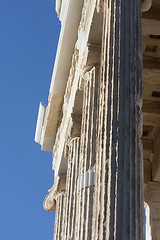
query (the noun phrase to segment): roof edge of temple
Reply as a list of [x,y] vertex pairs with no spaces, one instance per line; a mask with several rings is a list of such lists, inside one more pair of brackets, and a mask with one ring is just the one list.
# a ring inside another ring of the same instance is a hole
[[80,21],[83,3],[83,0],[70,0],[66,1],[62,0],[56,0],[56,10],[61,22],[61,29],[58,46],[53,71],[50,87],[49,95],[48,100],[48,104],[45,115],[44,120],[43,130],[41,138],[41,149],[45,151],[53,151],[53,147],[58,126],[61,116],[62,105],[65,91],[66,85],[68,78],[71,65],[72,57],[74,50],[75,44],[77,40],[78,36],[78,29]]

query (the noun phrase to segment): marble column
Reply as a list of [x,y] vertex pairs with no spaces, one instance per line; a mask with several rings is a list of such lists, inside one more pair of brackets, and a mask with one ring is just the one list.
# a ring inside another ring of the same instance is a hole
[[[145,201],[148,205],[148,207],[150,210],[150,220],[152,232],[152,238],[149,239],[156,240],[158,240],[160,237],[160,202],[160,183],[158,182],[148,182],[145,186],[144,196],[145,200]],[[149,225],[148,227],[150,227]],[[149,238],[147,239],[148,240]]]
[[152,240],[152,236],[151,225],[151,218],[150,209],[149,205],[145,202],[144,203],[144,213],[145,219],[144,223],[145,221],[144,228],[145,236],[145,240]]
[[84,75],[83,90],[83,103],[81,132],[80,151],[79,174],[77,194],[77,204],[76,227],[76,233],[74,239],[83,240],[90,240],[92,233],[93,214],[93,210],[94,188],[95,190],[94,181],[95,172],[96,150],[96,143],[97,127],[96,129],[97,121],[97,94],[98,82],[99,66],[94,66]]
[[143,168],[142,145],[140,140],[142,124],[141,114],[142,98],[142,71],[141,22],[141,0],[104,0],[104,7],[103,31],[102,42],[102,50],[101,59],[99,105],[97,153],[96,158],[96,177],[94,209],[94,224],[92,228],[92,240],[111,240],[115,239],[132,240],[140,240],[144,239],[143,220],[144,213],[143,190]]
[[[63,186],[61,188],[62,183],[59,180],[59,186],[55,181],[54,185],[50,191],[44,202],[44,206],[47,211],[55,210],[56,207],[56,213],[54,231],[54,240],[65,240],[74,239],[75,232],[76,228],[76,221],[77,205],[76,200],[77,202],[77,183],[79,164],[79,157],[80,141],[80,137],[74,137],[69,140],[68,145],[68,162],[67,175],[65,181],[65,189]],[[60,191],[62,188],[63,187],[63,191]],[[58,185],[58,187],[54,186]],[[60,180],[62,180],[61,177]]]
[[65,212],[64,211],[65,196],[65,192],[61,192],[63,193],[58,194],[56,198],[56,214],[55,218],[54,233],[54,240],[59,240],[63,239],[62,235],[63,231],[63,221]]
[[80,137],[75,137],[70,140],[69,144],[68,167],[67,171],[66,188],[66,192],[64,205],[63,205],[65,213],[63,221],[63,232],[61,240],[65,240],[74,239],[74,237],[76,229],[76,225],[77,201],[77,182],[79,166],[79,157],[80,141]]

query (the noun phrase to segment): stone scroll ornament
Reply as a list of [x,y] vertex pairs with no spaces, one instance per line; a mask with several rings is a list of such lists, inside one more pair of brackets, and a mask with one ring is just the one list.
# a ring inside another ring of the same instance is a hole
[[54,184],[51,189],[47,190],[49,191],[49,193],[44,200],[43,205],[44,209],[48,211],[52,211],[56,209],[56,202],[57,196],[63,192],[64,190],[65,192],[66,179],[66,175],[58,175],[55,177]]

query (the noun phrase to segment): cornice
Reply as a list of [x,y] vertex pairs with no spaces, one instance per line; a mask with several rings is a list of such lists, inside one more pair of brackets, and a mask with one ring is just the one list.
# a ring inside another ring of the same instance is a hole
[[75,44],[77,40],[78,36],[78,28],[80,21],[83,3],[83,0],[56,0],[56,9],[59,15],[61,22],[61,29],[54,66],[48,100],[48,105],[46,111],[44,123],[44,135],[42,144],[42,150],[49,151],[53,151],[53,147],[57,131],[57,127],[61,119],[62,104],[68,78],[71,65],[72,57],[74,50]]

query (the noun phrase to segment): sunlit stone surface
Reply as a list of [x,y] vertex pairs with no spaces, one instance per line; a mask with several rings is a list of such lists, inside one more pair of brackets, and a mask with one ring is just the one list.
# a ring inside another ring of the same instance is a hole
[[[54,240],[132,240],[156,240],[160,239],[160,94],[160,0],[154,0],[118,0],[56,0],[56,10],[62,24],[48,100],[48,105],[45,110],[43,116],[38,117],[44,121],[39,121],[38,126],[42,133],[39,137],[42,150],[53,152],[53,169],[55,173],[55,179],[53,185],[44,201],[44,208],[49,211],[56,210],[56,217],[54,229]],[[145,236],[144,231],[144,205],[146,217]]]

